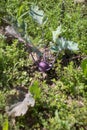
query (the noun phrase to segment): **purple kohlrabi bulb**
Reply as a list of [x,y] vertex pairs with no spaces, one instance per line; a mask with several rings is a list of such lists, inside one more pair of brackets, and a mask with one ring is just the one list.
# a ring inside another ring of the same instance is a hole
[[39,61],[38,67],[40,71],[45,72],[51,69],[52,65],[48,63],[45,61],[41,61],[40,63]]

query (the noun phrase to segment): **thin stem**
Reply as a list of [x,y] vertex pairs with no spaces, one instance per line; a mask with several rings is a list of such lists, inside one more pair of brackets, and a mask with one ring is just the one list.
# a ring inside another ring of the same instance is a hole
[[32,53],[31,52],[31,56],[34,62],[36,62]]

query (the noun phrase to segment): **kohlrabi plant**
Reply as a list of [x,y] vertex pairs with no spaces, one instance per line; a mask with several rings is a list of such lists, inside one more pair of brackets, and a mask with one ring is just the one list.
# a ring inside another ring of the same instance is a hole
[[[65,50],[75,51],[78,50],[78,44],[71,41],[69,41],[62,37],[60,39],[59,37],[61,33],[61,26],[62,25],[58,26],[56,31],[52,31],[53,39],[53,44],[51,48],[51,50],[54,50],[57,54],[57,56],[56,57],[57,57],[60,51]],[[32,17],[39,25],[40,26],[41,26],[43,30],[44,28],[43,27],[45,23],[46,25],[47,20],[46,15],[45,17],[44,11],[38,9],[40,8],[37,6],[32,6],[30,12],[30,14]],[[46,59],[47,58],[43,57],[44,60],[40,61],[38,64],[38,66],[39,70],[45,72],[51,69],[53,65],[55,60],[51,63],[53,64],[51,64],[47,62],[46,63]],[[45,22],[44,20],[45,18]],[[55,58],[53,58],[55,59],[57,58]]]
[[[77,51],[78,49],[78,44],[71,41],[66,40],[66,38],[64,38],[61,36],[62,32],[62,25],[58,26],[56,30],[57,31],[52,31],[53,38],[52,39],[51,45],[50,45],[49,49],[50,53],[52,50],[56,55],[51,63],[47,59],[48,56],[44,55],[45,51],[43,52],[35,46],[32,43],[30,38],[27,33],[27,24],[23,21],[25,20],[22,20],[23,24],[23,26],[20,26],[19,22],[18,24],[16,24],[18,23],[14,24],[18,26],[7,26],[6,29],[6,33],[18,39],[18,41],[24,43],[27,49],[31,55],[33,60],[40,71],[44,72],[48,71],[52,68],[55,61],[61,51],[64,50]],[[38,6],[36,5],[32,5],[29,11],[28,11],[20,16],[22,19],[22,15],[23,16],[28,13],[30,18],[31,16],[32,18],[35,22],[36,22],[38,27],[40,28],[42,32],[41,36],[41,40],[44,41],[45,37],[44,36],[44,25],[47,23],[48,19],[43,10],[40,10]],[[37,61],[33,55],[33,53],[37,53],[36,54],[38,58]],[[22,32],[19,32],[19,31],[21,28]],[[19,30],[18,27],[20,27],[20,28]],[[51,55],[53,54],[52,52]],[[17,20],[16,22],[18,22]],[[44,43],[43,41],[42,43]]]

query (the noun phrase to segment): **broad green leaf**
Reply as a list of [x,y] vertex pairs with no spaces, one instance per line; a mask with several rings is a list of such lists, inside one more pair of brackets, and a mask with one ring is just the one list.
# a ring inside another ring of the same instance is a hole
[[[30,14],[35,21],[39,24],[42,25],[44,22],[44,15],[45,17],[44,12],[43,10],[39,10],[39,7],[37,6],[33,6],[35,5],[31,6],[30,13]],[[45,19],[45,21],[46,21],[46,20]]]
[[30,91],[34,96],[35,100],[37,98],[40,98],[41,93],[41,89],[40,89],[38,81],[35,81],[31,87],[30,86]]
[[8,130],[8,120],[7,118],[3,124],[3,130]]
[[62,38],[57,38],[56,41],[56,45],[54,47],[54,44],[51,48],[52,50],[57,51],[68,50],[75,51],[79,49],[78,46],[78,44],[71,41],[67,41],[67,40],[61,37]]
[[84,75],[87,77],[87,59],[86,59],[82,61],[81,66],[83,70]]

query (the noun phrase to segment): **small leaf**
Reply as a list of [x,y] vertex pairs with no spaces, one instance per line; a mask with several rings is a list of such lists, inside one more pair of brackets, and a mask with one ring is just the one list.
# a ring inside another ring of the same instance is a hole
[[86,59],[82,61],[81,66],[83,70],[84,75],[87,77],[87,59]]
[[67,44],[64,38],[60,37],[62,38],[58,38],[56,41],[58,50],[60,51],[66,49],[67,48]]
[[58,52],[58,48],[57,50],[56,46],[51,46],[51,50],[54,52]]
[[3,130],[8,130],[8,120],[7,118],[3,124]]
[[31,94],[29,93],[28,92],[25,96],[24,100],[21,102],[19,102],[10,106],[11,107],[8,107],[6,111],[7,111],[8,116],[17,117],[17,116],[21,116],[25,115],[28,109],[28,106],[32,106],[33,107],[35,103],[35,101]]
[[56,31],[52,31],[53,36],[53,40],[55,43],[58,37],[61,33],[61,25],[57,27]]
[[6,34],[10,34],[12,36],[16,37],[18,34],[12,26],[8,26],[4,29],[6,30]]
[[33,6],[35,5],[31,6],[30,13],[30,14],[35,21],[39,24],[41,25],[47,20],[43,21],[44,19],[44,15],[45,17],[44,12],[43,10],[39,10],[39,7],[37,6]]
[[74,51],[78,50],[79,48],[78,49],[78,44],[71,41],[67,41],[67,45],[68,43],[67,48],[68,49]]
[[41,89],[40,89],[38,81],[35,81],[31,87],[30,86],[30,91],[34,96],[35,100],[37,98],[40,98],[41,93]]
[[18,10],[17,14],[17,18],[21,16],[22,10],[24,9],[24,5],[21,5]]

